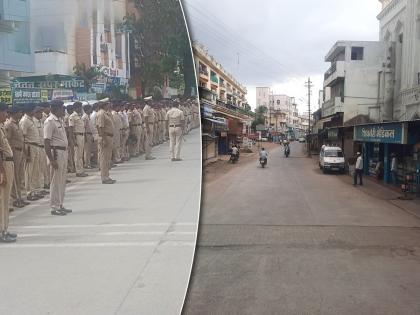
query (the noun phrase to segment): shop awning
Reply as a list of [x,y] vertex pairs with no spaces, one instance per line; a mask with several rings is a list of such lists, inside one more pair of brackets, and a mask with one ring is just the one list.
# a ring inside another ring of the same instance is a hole
[[217,124],[226,126],[226,123],[222,121],[210,118],[208,118],[206,117],[205,119],[214,123]]

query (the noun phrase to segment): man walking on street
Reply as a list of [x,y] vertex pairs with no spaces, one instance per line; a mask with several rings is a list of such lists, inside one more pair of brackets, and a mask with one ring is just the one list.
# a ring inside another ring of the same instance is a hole
[[51,104],[51,112],[44,125],[44,136],[45,150],[48,160],[51,174],[50,193],[50,198],[51,214],[62,216],[73,211],[64,207],[64,203],[68,157],[68,142],[64,124],[62,120],[64,116],[64,106],[62,101],[53,101]]
[[397,169],[398,168],[397,163],[397,158],[395,153],[392,153],[391,156],[391,176],[393,185],[397,185],[398,184]]
[[179,104],[179,100],[174,100],[172,104],[172,108],[168,111],[166,115],[166,119],[168,122],[170,143],[170,147],[171,161],[181,161],[180,155],[181,149],[181,144],[184,128],[183,129],[185,119],[184,114],[180,109],[178,109]]
[[356,186],[357,184],[357,178],[359,178],[359,185],[363,186],[363,179],[362,181],[363,173],[363,159],[360,152],[357,152],[357,156],[355,168],[354,177],[354,181],[353,185]]

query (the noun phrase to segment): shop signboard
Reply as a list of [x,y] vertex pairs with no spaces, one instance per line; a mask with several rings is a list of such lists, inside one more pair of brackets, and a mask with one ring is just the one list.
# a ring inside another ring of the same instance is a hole
[[69,89],[81,91],[86,89],[84,80],[78,77],[67,76],[59,75],[53,75],[51,76],[43,76],[23,77],[15,78],[12,83],[13,88],[18,89],[46,89],[50,90],[59,89]]
[[0,88],[0,102],[4,103],[8,105],[11,105],[12,103],[12,93],[10,88]]
[[93,83],[91,86],[91,88],[92,92],[101,94],[105,92],[106,90],[106,83]]
[[81,93],[78,93],[74,96],[74,100],[79,101],[90,101],[97,100],[97,96],[96,93],[89,93],[79,92]]
[[33,103],[35,103],[48,102],[49,98],[49,95],[48,90],[43,90],[35,88],[26,88],[22,89],[20,88],[16,88],[14,89],[13,90],[13,98],[14,104]]
[[407,144],[407,138],[408,130],[407,123],[386,123],[382,124],[375,124],[355,126],[354,131],[354,141],[365,142],[385,143],[400,144]]
[[57,90],[53,90],[52,95],[52,100],[73,100],[74,96],[74,94],[72,90],[59,89]]
[[202,116],[205,118],[209,118],[213,117],[213,111],[214,113],[213,109],[209,106],[205,104],[202,107]]

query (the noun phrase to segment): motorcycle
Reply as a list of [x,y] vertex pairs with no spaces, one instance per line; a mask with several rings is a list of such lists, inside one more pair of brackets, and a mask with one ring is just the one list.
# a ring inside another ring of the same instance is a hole
[[290,150],[289,146],[287,146],[284,151],[284,154],[287,159],[290,154]]
[[230,157],[230,158],[229,162],[233,164],[239,161],[239,153],[237,154],[232,154],[231,152]]
[[267,159],[265,158],[260,158],[260,164],[263,169],[267,163]]

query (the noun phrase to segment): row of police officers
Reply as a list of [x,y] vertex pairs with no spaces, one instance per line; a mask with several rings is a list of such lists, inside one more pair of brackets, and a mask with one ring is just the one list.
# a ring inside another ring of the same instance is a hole
[[50,194],[51,215],[64,216],[73,211],[64,206],[65,187],[68,182],[68,173],[75,173],[76,177],[88,177],[86,170],[99,167],[102,184],[113,184],[117,181],[110,177],[110,169],[116,165],[144,155],[146,160],[153,160],[152,147],[170,140],[170,161],[181,161],[181,149],[183,136],[193,129],[199,127],[199,113],[198,102],[194,99],[154,101],[149,97],[142,102],[128,102],[103,100],[91,105],[77,102],[64,106],[63,101],[52,101],[52,103],[16,105],[11,108],[0,102],[0,242],[16,242],[16,234],[8,232],[9,213],[14,207],[21,208],[36,200],[43,198]]

